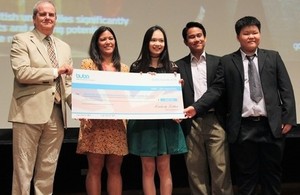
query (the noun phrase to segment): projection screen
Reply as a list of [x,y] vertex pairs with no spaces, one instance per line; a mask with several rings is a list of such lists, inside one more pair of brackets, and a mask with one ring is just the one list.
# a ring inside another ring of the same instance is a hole
[[[122,60],[125,64],[130,65],[138,56],[145,31],[152,25],[160,25],[166,30],[171,58],[174,61],[188,54],[189,50],[184,44],[181,35],[182,28],[188,21],[199,21],[205,25],[207,32],[207,41],[206,52],[221,56],[234,51],[239,47],[234,30],[234,24],[238,18],[248,15],[256,16],[262,22],[262,39],[260,47],[279,51],[285,63],[291,78],[296,96],[298,116],[298,124],[300,120],[300,107],[299,103],[300,91],[300,54],[300,17],[299,10],[300,0],[254,0],[250,1],[232,0],[213,1],[209,0],[55,0],[58,18],[55,35],[59,37],[71,45],[75,69],[80,67],[81,60],[88,57],[88,48],[92,34],[101,25],[110,26],[116,33]],[[27,31],[32,29],[32,8],[36,1],[30,0],[16,0],[12,1],[0,0],[0,58],[2,75],[0,79],[1,86],[0,95],[0,129],[11,129],[11,124],[7,122],[7,118],[12,92],[13,77],[9,58],[11,38],[14,34]],[[69,127],[78,127],[78,121],[72,120],[69,113]]]

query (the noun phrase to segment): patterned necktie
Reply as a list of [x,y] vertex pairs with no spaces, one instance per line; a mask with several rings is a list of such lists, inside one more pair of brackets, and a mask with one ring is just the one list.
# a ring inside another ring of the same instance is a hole
[[258,103],[262,98],[263,97],[261,84],[257,69],[256,68],[255,64],[253,61],[255,55],[251,56],[246,56],[249,62],[248,65],[248,69],[249,83],[250,93],[250,97],[254,102]]
[[[49,37],[51,36],[47,36],[45,39],[47,42],[47,51],[50,59],[52,63],[52,65],[54,68],[58,68],[58,61],[57,61],[54,49],[51,38]],[[59,75],[55,80],[56,84],[55,101],[56,103],[60,103],[61,97],[60,83],[60,79],[61,79]]]

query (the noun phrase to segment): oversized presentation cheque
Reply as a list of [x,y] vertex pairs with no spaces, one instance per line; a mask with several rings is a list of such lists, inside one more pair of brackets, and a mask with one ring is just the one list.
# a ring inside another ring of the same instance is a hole
[[98,71],[75,69],[72,78],[72,118],[77,119],[155,119],[179,119],[184,118],[183,107],[182,89],[180,82],[180,74],[166,73],[152,75],[148,73],[130,73],[120,72]]

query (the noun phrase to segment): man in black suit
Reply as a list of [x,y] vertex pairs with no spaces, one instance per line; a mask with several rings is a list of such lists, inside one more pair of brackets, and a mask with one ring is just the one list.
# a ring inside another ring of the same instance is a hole
[[[222,126],[224,121],[225,112],[224,111],[225,106],[219,101],[216,106],[201,117],[196,116],[191,119],[184,119],[181,124],[186,136],[186,140],[188,147],[188,152],[185,156],[186,165],[187,167],[191,194],[196,195],[204,195],[215,194],[229,195],[233,194],[230,172],[229,153],[229,149],[225,132]],[[178,66],[181,77],[184,81],[183,90],[184,107],[192,105],[197,99],[198,100],[211,84],[216,74],[216,70],[219,63],[219,57],[205,53],[206,35],[206,31],[203,25],[197,22],[188,22],[182,31],[182,36],[185,44],[190,50],[190,54],[175,62]]]
[[[278,52],[258,48],[260,41],[260,21],[256,18],[249,15],[238,20],[235,25],[235,29],[240,46],[239,50],[228,55],[223,56],[220,60],[220,64],[217,69],[217,75],[212,85],[202,97],[191,106],[187,107],[184,111],[187,117],[192,117],[196,114],[200,115],[211,108],[221,95],[225,94],[227,104],[226,127],[229,142],[232,143],[232,156],[236,166],[237,176],[238,194],[255,194],[256,187],[260,182],[262,194],[279,195],[281,190],[281,174],[282,176],[281,164],[284,148],[285,135],[290,131],[293,125],[296,125],[296,114],[294,94],[291,82],[288,73],[282,60]],[[258,89],[262,92],[260,99],[252,100],[250,96],[250,89],[248,71],[248,66],[250,63],[247,56],[253,56],[253,61],[259,74],[258,83],[262,86]]]

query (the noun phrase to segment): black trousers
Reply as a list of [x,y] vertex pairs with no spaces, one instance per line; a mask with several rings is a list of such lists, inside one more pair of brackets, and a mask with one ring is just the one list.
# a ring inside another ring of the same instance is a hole
[[259,183],[261,187],[261,194],[266,195],[279,195],[281,191],[282,161],[284,148],[285,138],[274,138],[270,129],[267,118],[257,121],[244,118],[242,121],[239,137],[237,142],[231,145],[231,154],[236,173],[236,178],[235,178],[238,188],[238,195],[252,195],[257,193],[257,187]]

